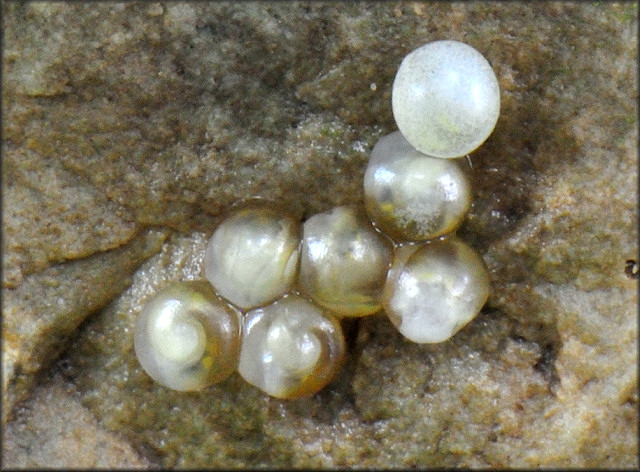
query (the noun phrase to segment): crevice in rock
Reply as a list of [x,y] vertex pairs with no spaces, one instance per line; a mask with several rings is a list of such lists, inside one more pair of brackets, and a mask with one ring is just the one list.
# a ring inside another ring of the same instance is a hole
[[542,354],[539,361],[534,365],[534,369],[539,372],[548,383],[549,393],[555,395],[560,383],[560,379],[556,370],[555,363],[559,349],[559,345],[554,342],[548,342],[542,346]]

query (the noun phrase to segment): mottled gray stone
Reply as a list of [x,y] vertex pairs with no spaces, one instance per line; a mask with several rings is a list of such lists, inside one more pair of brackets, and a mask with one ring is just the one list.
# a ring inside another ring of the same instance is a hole
[[[6,346],[58,346],[47,359],[67,348],[58,363],[39,362],[24,377],[23,394],[45,368],[41,389],[51,389],[54,377],[96,418],[96,426],[127,440],[148,464],[190,467],[638,467],[637,282],[624,274],[625,260],[638,259],[637,168],[637,3],[346,3],[193,3],[3,3],[4,52],[3,73],[3,312],[14,314],[3,318],[3,370],[13,361]],[[198,393],[175,393],[153,383],[135,360],[131,328],[145,299],[171,280],[200,279],[203,245],[228,206],[245,197],[260,196],[280,201],[300,218],[346,203],[362,204],[362,178],[368,154],[379,137],[395,130],[390,101],[392,79],[403,56],[429,40],[462,40],[482,52],[496,71],[502,93],[501,115],[493,135],[463,164],[474,185],[474,204],[458,234],[482,253],[491,273],[492,294],[482,313],[446,344],[418,345],[404,340],[382,314],[345,322],[349,348],[348,364],[332,384],[311,398],[288,402],[269,398],[234,374],[229,380]],[[31,313],[32,320],[62,294],[45,288],[50,270],[60,287],[78,275],[71,267],[125,245],[150,225],[171,233],[158,253],[140,253],[125,264],[133,278],[106,269],[91,280],[111,287],[97,305],[68,305],[46,331],[33,320],[19,328],[19,313]],[[62,403],[36,392],[18,418],[7,425],[6,443],[44,440],[38,429]],[[43,295],[29,304],[10,294],[32,290]],[[89,464],[92,451],[77,449],[78,465]]]

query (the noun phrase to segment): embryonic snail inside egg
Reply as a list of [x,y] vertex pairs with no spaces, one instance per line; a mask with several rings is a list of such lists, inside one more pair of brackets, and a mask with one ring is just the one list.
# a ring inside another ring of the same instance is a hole
[[303,225],[303,234],[300,260],[299,289],[320,305],[330,310],[338,316],[361,316],[375,313],[381,309],[380,298],[393,253],[392,242],[376,231],[362,210],[347,206],[340,206],[329,211],[311,216]]
[[279,398],[296,398],[315,393],[327,384],[338,371],[343,362],[345,351],[345,340],[338,320],[313,303],[298,295],[291,294],[269,305],[251,310],[245,315],[238,372],[248,382],[272,396]]
[[240,314],[217,296],[208,282],[202,281],[179,282],[165,287],[147,302],[136,320],[134,332],[134,347],[138,360],[145,371],[156,381],[169,388],[183,391],[200,389],[225,379],[236,370],[239,356],[240,342]]
[[396,252],[383,294],[382,303],[387,315],[403,336],[416,343],[436,343],[446,341],[477,315],[488,298],[490,289],[489,276],[482,258],[472,248],[456,237],[453,236],[427,243],[401,246]]
[[450,40],[442,40],[428,43],[414,50],[403,59],[396,74],[392,88],[392,110],[398,128],[409,142],[421,152],[435,157],[446,158],[461,157],[471,152],[484,142],[494,129],[500,112],[500,93],[498,81],[488,61],[474,48],[461,42]]
[[379,228],[397,241],[422,241],[435,238],[452,231],[458,227],[462,222],[471,202],[471,185],[456,161],[431,157],[414,149],[398,130],[397,131],[381,138],[373,148],[364,177],[365,206],[368,214]]
[[292,216],[266,202],[260,201],[253,201],[236,208],[215,230],[207,246],[204,261],[205,275],[219,294],[240,308],[247,309],[271,302],[289,291],[294,283],[298,268],[300,233],[300,225]]

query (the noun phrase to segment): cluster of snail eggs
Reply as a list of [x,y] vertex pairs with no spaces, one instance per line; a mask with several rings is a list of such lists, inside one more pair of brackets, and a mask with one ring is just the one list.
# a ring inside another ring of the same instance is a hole
[[448,40],[430,42],[407,55],[401,64],[392,87],[392,109],[399,130],[381,138],[373,148],[364,178],[364,207],[340,206],[300,222],[270,202],[255,198],[234,207],[212,234],[204,254],[204,281],[175,283],[149,299],[136,321],[134,348],[144,370],[156,381],[175,390],[196,390],[225,379],[235,371],[249,383],[277,398],[294,398],[315,393],[329,383],[344,362],[345,342],[340,319],[366,316],[383,311],[402,335],[415,343],[445,342],[477,315],[488,298],[490,287],[488,272],[480,255],[455,235],[471,204],[471,184],[454,158],[465,156],[485,141],[497,123],[500,104],[499,84],[488,62],[478,51],[463,43]]

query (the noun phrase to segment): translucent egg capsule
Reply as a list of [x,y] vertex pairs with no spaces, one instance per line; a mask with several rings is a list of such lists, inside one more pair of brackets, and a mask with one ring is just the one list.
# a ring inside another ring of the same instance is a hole
[[304,223],[300,262],[299,289],[320,305],[330,310],[338,316],[361,316],[375,313],[381,309],[380,298],[393,252],[393,244],[376,231],[363,213],[352,207],[341,206],[324,213],[317,214],[311,217]]
[[283,211],[262,202],[253,202],[236,209],[216,229],[207,245],[204,261],[205,275],[219,294],[240,308],[249,309],[275,300],[287,292],[293,287],[297,273],[299,255],[300,227],[299,223]]
[[489,296],[489,276],[482,259],[473,249],[457,238],[453,237],[424,244],[403,246],[397,250],[382,297],[382,304],[387,315],[403,336],[414,342],[421,343],[436,343],[446,341],[477,315]]
[[456,161],[429,157],[413,148],[400,132],[395,132],[381,138],[373,148],[364,178],[365,207],[370,217],[381,230],[398,241],[422,241],[435,238],[452,231],[460,225],[469,207],[471,199],[471,188],[469,182]]
[[165,288],[148,301],[137,318],[134,333],[134,347],[138,360],[145,371],[157,382],[171,389],[184,391],[200,389],[225,379],[236,370],[240,351],[240,314],[218,298],[209,284],[204,281],[192,281],[173,284]]
[[488,61],[475,48],[457,41],[443,40],[428,43],[407,55],[400,64],[392,86],[392,110],[398,128],[409,142],[418,150],[429,155],[442,158],[452,158],[464,156],[484,142],[494,129],[500,112],[500,93],[498,81]]
[[249,311],[245,316],[238,373],[248,382],[272,396],[280,398],[295,398],[315,393],[327,384],[334,376],[342,365],[345,351],[345,344],[341,326],[336,319],[311,302],[297,295],[289,295],[270,305]]

